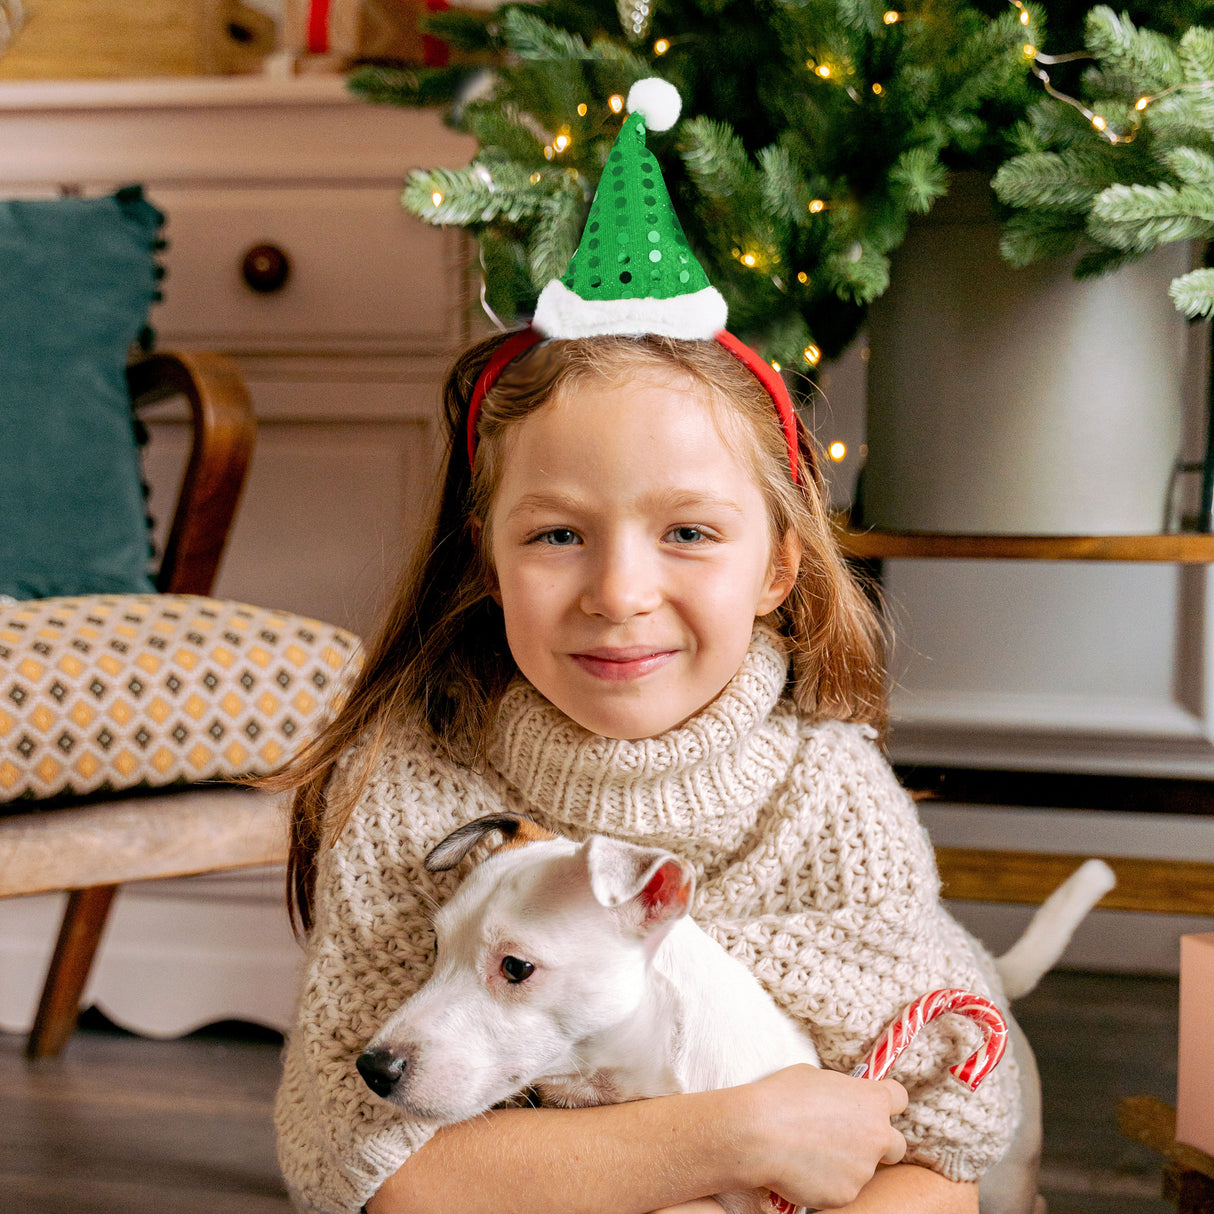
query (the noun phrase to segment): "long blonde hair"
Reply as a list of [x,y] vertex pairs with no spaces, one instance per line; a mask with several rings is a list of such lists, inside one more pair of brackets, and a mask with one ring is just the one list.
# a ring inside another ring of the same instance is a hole
[[[820,483],[816,451],[804,427],[798,424],[800,484],[790,476],[787,447],[770,397],[749,369],[717,344],[655,337],[603,337],[550,342],[527,351],[508,366],[484,399],[479,418],[475,469],[469,469],[464,438],[468,403],[478,376],[504,338],[497,336],[473,346],[454,363],[443,388],[448,451],[440,500],[428,535],[404,575],[382,624],[367,646],[364,663],[335,719],[281,772],[262,783],[272,789],[293,789],[287,893],[292,918],[301,932],[311,931],[317,856],[338,837],[366,786],[389,732],[402,727],[423,731],[449,759],[469,767],[479,764],[498,703],[516,669],[508,647],[500,609],[490,595],[486,549],[472,520],[488,518],[504,459],[505,437],[512,427],[561,393],[589,381],[625,382],[646,375],[681,376],[715,410],[720,424],[738,436],[768,507],[774,549],[790,531],[800,543],[801,565],[791,593],[767,619],[789,639],[792,657],[791,695],[808,718],[886,724],[880,615],[838,551]],[[335,798],[328,794],[334,766],[358,742],[354,771]]]

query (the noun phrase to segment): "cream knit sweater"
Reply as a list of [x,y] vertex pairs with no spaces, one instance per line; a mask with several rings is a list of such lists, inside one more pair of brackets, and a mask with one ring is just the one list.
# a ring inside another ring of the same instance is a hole
[[[421,861],[431,847],[462,822],[505,807],[577,839],[592,831],[677,851],[695,864],[699,877],[693,915],[718,941],[748,964],[782,1007],[810,1028],[825,1067],[849,1071],[904,1004],[933,988],[959,986],[1004,1001],[989,956],[941,908],[933,854],[913,807],[864,726],[806,723],[784,693],[789,662],[780,636],[759,625],[744,665],[717,700],[685,725],[656,738],[632,742],[607,739],[583,731],[520,679],[505,696],[484,776],[447,763],[417,737],[399,737],[386,749],[347,829],[320,861],[314,931],[309,942],[296,1029],[290,1036],[277,1106],[280,1163],[299,1210],[355,1212],[431,1133],[372,1096],[354,1069],[355,1059],[388,1014],[424,980],[432,964],[428,906],[447,897],[458,877],[426,874]],[[972,1023],[947,1015],[926,1026],[892,1072],[910,1091],[911,1105],[897,1123],[909,1141],[908,1158],[958,1180],[974,1180],[1006,1150],[1020,1116],[1016,1065],[1010,1055],[973,1094],[946,1073],[980,1041]]]

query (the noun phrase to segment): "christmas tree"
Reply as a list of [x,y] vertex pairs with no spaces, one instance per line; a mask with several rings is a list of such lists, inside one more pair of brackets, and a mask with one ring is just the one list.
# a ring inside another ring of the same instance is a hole
[[[1004,256],[1019,266],[1040,258],[1080,253],[1075,269],[1078,277],[1110,271],[1170,241],[1214,238],[1214,29],[1193,25],[1177,38],[1142,28],[1105,6],[1090,11],[1085,28],[1086,56],[1095,63],[1084,74],[1076,98],[1060,92],[1036,106],[1018,134],[1023,152],[999,169],[993,183],[999,199],[1013,209],[1003,243]],[[1179,308],[1191,317],[1214,315],[1214,269],[1202,268],[1174,280],[1170,291]]]
[[429,28],[453,46],[494,60],[492,71],[457,67],[419,71],[367,66],[353,76],[352,87],[373,100],[414,106],[449,101],[452,124],[476,137],[480,150],[468,167],[414,172],[403,193],[406,207],[430,223],[464,226],[478,240],[489,306],[506,322],[530,313],[540,290],[567,267],[622,115],[623,100],[634,81],[655,74],[674,83],[683,98],[683,121],[650,141],[695,253],[728,303],[731,328],[780,364],[805,371],[846,348],[862,322],[866,305],[887,286],[890,253],[902,240],[910,214],[926,211],[945,190],[948,169],[959,163],[992,169],[1008,152],[1000,134],[1013,128],[1037,96],[1029,69],[1039,35],[1037,10],[995,2],[993,17],[959,0],[919,0],[895,9],[887,0],[546,0],[485,13],[454,9],[430,19]]

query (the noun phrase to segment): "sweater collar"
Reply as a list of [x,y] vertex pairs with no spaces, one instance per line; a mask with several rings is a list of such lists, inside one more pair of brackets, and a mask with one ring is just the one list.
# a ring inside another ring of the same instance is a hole
[[524,809],[575,834],[597,832],[673,847],[690,836],[719,841],[727,848],[741,836],[787,773],[796,745],[796,712],[783,693],[789,672],[785,640],[769,626],[758,624],[741,668],[713,702],[682,726],[655,737],[634,741],[609,739],[582,729],[521,678],[512,683],[501,703],[489,755],[491,765],[521,797]]

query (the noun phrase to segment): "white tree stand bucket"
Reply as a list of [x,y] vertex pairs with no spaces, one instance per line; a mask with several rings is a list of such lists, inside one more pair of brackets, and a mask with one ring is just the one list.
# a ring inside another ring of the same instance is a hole
[[987,184],[961,181],[931,214],[914,223],[894,260],[890,289],[871,307],[864,523],[890,530],[1006,534],[1149,534],[1164,530],[1169,487],[1181,442],[1188,343],[1187,325],[1166,294],[1171,279],[1191,267],[1188,243],[1172,244],[1111,275],[1076,283],[1067,260],[1014,269],[1002,259]]

